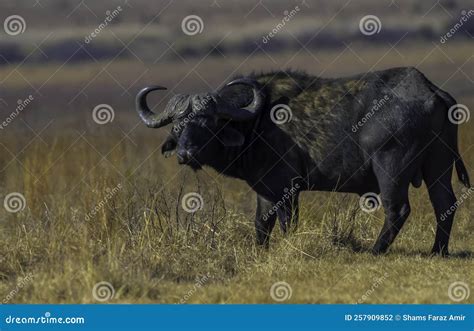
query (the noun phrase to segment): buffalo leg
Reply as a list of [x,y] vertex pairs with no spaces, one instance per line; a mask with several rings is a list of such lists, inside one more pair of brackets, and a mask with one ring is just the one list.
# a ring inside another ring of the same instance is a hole
[[298,195],[294,195],[287,201],[278,209],[278,216],[280,223],[280,227],[283,233],[287,233],[288,229],[296,230],[298,223],[299,206],[298,199]]
[[255,223],[256,232],[257,244],[267,247],[269,246],[269,240],[270,236],[275,224],[277,215],[273,208],[274,204],[262,197],[257,194],[257,205]]
[[424,175],[424,179],[428,189],[430,199],[436,215],[437,227],[434,244],[432,249],[432,253],[444,256],[448,255],[448,247],[450,235],[456,209],[456,198],[451,184],[452,170],[452,162],[442,162],[440,159],[439,162],[433,162],[424,167],[423,171]]
[[393,175],[393,178],[387,170],[391,167],[381,168],[378,166],[374,166],[374,171],[377,177],[381,193],[381,198],[385,213],[385,219],[383,227],[372,250],[373,254],[381,254],[386,252],[395,239],[410,213],[410,206],[408,196],[409,180],[403,180],[403,178],[411,178],[405,175],[401,176]]

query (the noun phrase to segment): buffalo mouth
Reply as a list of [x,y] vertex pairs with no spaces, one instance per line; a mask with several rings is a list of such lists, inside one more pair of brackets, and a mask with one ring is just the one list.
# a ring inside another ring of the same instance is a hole
[[202,167],[201,163],[197,160],[193,154],[188,152],[178,152],[177,155],[177,159],[179,164],[181,165],[185,165],[189,166],[194,170],[200,170]]
[[187,164],[189,166],[195,171],[201,170],[202,169],[202,165],[200,163],[196,162],[191,162]]

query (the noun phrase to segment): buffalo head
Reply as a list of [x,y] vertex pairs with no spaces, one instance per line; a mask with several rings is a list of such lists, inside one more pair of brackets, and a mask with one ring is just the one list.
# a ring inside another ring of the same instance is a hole
[[198,169],[204,164],[211,165],[213,160],[223,152],[224,147],[241,147],[245,141],[245,134],[240,128],[239,123],[249,122],[255,119],[262,109],[265,99],[257,82],[249,79],[237,79],[215,92],[187,95],[189,94],[179,94],[172,97],[162,113],[158,114],[151,111],[147,104],[146,98],[149,93],[156,90],[165,90],[166,88],[159,86],[146,87],[139,92],[136,99],[136,107],[142,121],[150,128],[159,128],[173,123],[172,130],[162,147],[162,152],[166,157],[176,151],[178,163],[190,165],[193,169]]

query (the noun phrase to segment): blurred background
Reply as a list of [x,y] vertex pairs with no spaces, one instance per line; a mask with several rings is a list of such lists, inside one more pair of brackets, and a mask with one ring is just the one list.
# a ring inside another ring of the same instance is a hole
[[[11,300],[21,302],[92,302],[90,290],[97,281],[106,280],[114,285],[117,299],[123,302],[177,302],[196,277],[209,274],[210,288],[193,296],[192,302],[271,302],[267,292],[272,282],[286,277],[295,291],[293,302],[356,302],[374,283],[375,274],[385,282],[367,302],[449,302],[445,290],[451,281],[465,278],[472,259],[472,209],[467,200],[460,209],[451,245],[460,258],[449,261],[421,262],[416,252],[428,251],[432,243],[435,223],[425,189],[416,191],[407,232],[398,238],[393,249],[400,254],[415,252],[402,262],[395,256],[377,259],[353,252],[369,248],[382,225],[383,211],[357,218],[341,205],[350,205],[346,199],[318,193],[304,194],[301,235],[288,241],[276,235],[274,257],[262,257],[253,246],[254,197],[246,185],[204,169],[203,178],[178,165],[174,158],[164,159],[159,151],[168,129],[148,130],[133,110],[136,91],[149,84],[165,85],[169,90],[152,94],[149,103],[159,112],[173,94],[214,90],[236,75],[275,70],[301,70],[321,77],[335,77],[399,66],[415,66],[433,82],[470,109],[474,109],[474,14],[471,0],[307,0],[301,1],[199,0],[166,1],[130,0],[74,1],[68,0],[1,0],[0,7],[0,192],[2,198],[11,192],[20,192],[25,201],[19,213],[0,212],[0,292],[7,293],[18,284],[18,279],[32,272],[34,280]],[[203,215],[179,216],[178,212],[184,184],[215,195],[203,197],[207,210]],[[474,177],[473,120],[460,125],[460,149],[470,173]],[[345,272],[351,276],[334,285]],[[96,215],[89,212],[102,202]]]
[[[445,43],[440,39],[459,22],[463,11],[469,10],[469,0],[416,1],[412,0],[304,1],[157,1],[135,0],[131,1],[5,0],[0,4],[2,19],[19,14],[24,20],[24,32],[14,35],[0,33],[0,106],[3,113],[15,107],[17,99],[23,99],[31,93],[35,98],[35,106],[22,112],[22,119],[31,125],[43,125],[53,119],[70,117],[73,126],[83,127],[95,105],[105,103],[111,105],[116,112],[115,125],[122,125],[122,118],[133,114],[133,98],[139,88],[150,83],[163,84],[170,89],[169,93],[214,89],[234,75],[279,69],[298,69],[317,75],[332,77],[396,66],[415,65],[432,80],[458,98],[471,97],[473,73],[472,40],[474,33],[474,20],[468,18]],[[365,36],[359,29],[360,20],[367,15],[375,15],[380,21],[379,32]],[[182,20],[189,15],[197,15],[201,19],[200,32],[190,36],[182,31]],[[300,9],[279,30],[277,26],[296,7]],[[265,38],[275,27],[279,31],[265,42]],[[155,101],[166,102],[166,92]],[[89,36],[99,30],[95,37]],[[112,18],[102,27],[107,18]]]

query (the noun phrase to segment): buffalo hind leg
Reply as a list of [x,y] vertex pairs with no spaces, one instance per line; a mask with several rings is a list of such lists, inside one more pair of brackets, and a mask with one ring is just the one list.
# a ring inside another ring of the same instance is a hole
[[439,167],[440,163],[427,165],[424,169],[424,179],[428,189],[430,199],[436,215],[437,227],[434,244],[432,250],[432,254],[439,254],[446,257],[449,254],[448,247],[451,230],[453,223],[456,207],[456,198],[451,184],[452,168],[452,163],[447,165],[447,167]]
[[273,203],[258,195],[257,196],[257,205],[255,223],[257,243],[259,245],[261,245],[267,248],[269,247],[269,240],[270,236],[275,224],[276,220],[276,214],[273,210]]
[[385,213],[385,219],[384,224],[380,233],[372,250],[373,254],[381,254],[386,252],[395,239],[410,213],[410,206],[408,197],[409,183],[409,176],[403,176],[393,175],[393,177],[386,172],[390,167],[383,169],[379,167],[374,167],[374,171],[376,175],[381,193],[381,198]]

